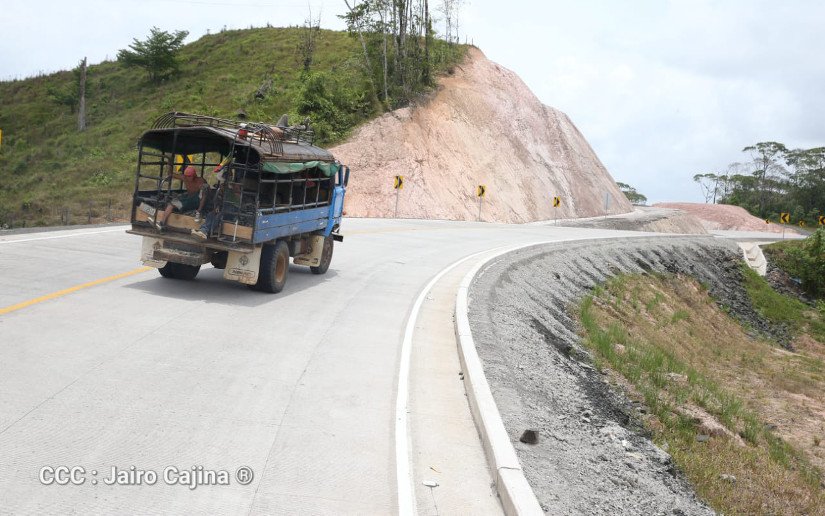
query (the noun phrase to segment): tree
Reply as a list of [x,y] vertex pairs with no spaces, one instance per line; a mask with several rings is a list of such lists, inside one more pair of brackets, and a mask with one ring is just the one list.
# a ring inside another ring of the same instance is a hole
[[743,148],[742,152],[751,152],[754,169],[753,174],[757,181],[757,186],[759,197],[759,217],[765,217],[768,211],[767,206],[769,196],[774,193],[776,188],[779,184],[777,176],[787,173],[786,169],[780,164],[780,161],[787,151],[786,146],[780,143],[771,141],[767,142],[760,142],[754,145]]
[[740,206],[761,218],[774,218],[781,212],[791,213],[794,221],[804,220],[809,224],[815,224],[825,205],[825,146],[808,149],[789,149],[781,143],[768,141],[745,147],[743,151],[751,153],[751,162],[730,164],[725,175],[698,174],[693,178],[702,186],[706,199],[715,192],[720,202]]
[[643,205],[647,203],[647,197],[642,194],[637,192],[635,188],[627,184],[620,182],[616,183],[620,190],[631,203],[635,205]]
[[69,83],[58,86],[52,85],[47,88],[47,94],[50,99],[56,103],[65,106],[69,108],[70,113],[74,114],[78,107],[81,101],[81,96],[83,99],[83,106],[81,109],[85,109],[85,100],[86,96],[85,87],[85,57],[81,64],[72,70],[72,76]]
[[707,173],[703,174],[698,174],[694,175],[693,180],[699,185],[703,195],[705,198],[705,203],[710,203],[711,201],[715,204],[720,182],[721,176],[713,173]]
[[172,33],[153,27],[148,38],[143,42],[135,38],[130,46],[131,50],[121,49],[116,57],[127,67],[136,66],[146,69],[151,81],[157,83],[177,73],[179,69],[178,53],[183,45],[183,41],[188,35],[188,31],[176,31]]
[[[394,108],[406,105],[420,94],[433,86],[433,71],[448,68],[461,57],[453,39],[459,11],[463,2],[459,0],[451,0],[443,5],[434,4],[429,0],[345,0],[346,14],[338,16],[346,22],[348,31],[359,39],[364,57],[365,69],[370,76],[377,96],[387,107]],[[447,28],[450,32],[445,39],[438,38],[433,28],[435,22],[430,14],[433,8],[438,11],[450,13]]]
[[305,21],[301,31],[301,35],[298,47],[298,51],[300,56],[302,68],[305,73],[310,71],[314,56],[316,39],[320,31],[320,15],[314,20],[310,8],[309,16]]

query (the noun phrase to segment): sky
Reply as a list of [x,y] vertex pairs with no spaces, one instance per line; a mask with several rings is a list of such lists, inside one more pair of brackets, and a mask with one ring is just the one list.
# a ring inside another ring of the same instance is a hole
[[[568,114],[616,180],[631,184],[652,201],[704,201],[692,177],[698,173],[725,171],[728,164],[749,159],[740,149],[760,141],[779,141],[794,149],[825,145],[825,38],[823,34],[825,2],[814,0],[624,0],[544,0],[465,0],[459,16],[459,35],[480,48],[492,60],[516,72],[542,101]],[[87,55],[90,64],[113,58],[135,38],[144,39],[153,25],[168,31],[183,29],[190,31],[187,43],[209,32],[270,24],[274,26],[301,25],[311,11],[325,29],[344,29],[338,15],[347,10],[343,0],[0,0],[0,81],[71,68]],[[429,0],[433,12],[443,0]],[[443,32],[443,24],[436,20],[436,30]]]

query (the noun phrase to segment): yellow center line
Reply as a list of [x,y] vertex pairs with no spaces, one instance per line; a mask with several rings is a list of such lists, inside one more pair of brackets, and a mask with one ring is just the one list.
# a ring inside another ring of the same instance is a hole
[[140,267],[136,269],[108,277],[99,279],[71,287],[29,300],[2,308],[0,308],[0,316],[39,303],[64,296],[77,291],[134,275],[153,269],[152,267]]

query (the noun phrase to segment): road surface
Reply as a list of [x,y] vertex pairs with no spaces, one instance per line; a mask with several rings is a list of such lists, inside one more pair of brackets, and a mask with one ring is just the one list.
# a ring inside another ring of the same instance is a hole
[[[635,233],[535,225],[514,226],[463,222],[351,219],[343,224],[344,243],[337,243],[329,272],[321,277],[293,264],[284,292],[272,296],[222,279],[222,272],[205,266],[194,282],[162,279],[154,269],[144,270],[138,261],[140,238],[124,233],[125,227],[105,227],[0,236],[0,448],[0,513],[110,513],[118,511],[250,514],[397,513],[400,509],[397,470],[396,407],[404,330],[418,296],[432,278],[459,259],[500,246],[573,239],[623,236]],[[430,416],[409,422],[408,453],[415,465],[423,459],[415,447],[451,436],[454,424],[438,425],[434,382],[443,378],[426,374],[428,347],[413,350],[410,413]],[[415,329],[415,342],[447,338],[427,327],[453,306],[439,297],[442,309],[426,309]],[[59,466],[73,468],[80,485],[48,484]],[[416,472],[412,481],[422,514],[434,510],[420,502],[432,494]],[[115,467],[124,482],[135,484],[143,471],[142,485],[105,485]],[[193,481],[222,482],[221,471],[227,472],[229,485],[189,485]],[[483,484],[485,471],[464,473]],[[461,277],[457,268],[444,282]]]

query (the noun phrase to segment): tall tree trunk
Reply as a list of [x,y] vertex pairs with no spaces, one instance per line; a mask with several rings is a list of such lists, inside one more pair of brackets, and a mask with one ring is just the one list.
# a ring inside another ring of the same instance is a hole
[[385,103],[388,101],[388,89],[387,54],[388,50],[387,37],[388,28],[384,8],[383,6],[379,8],[379,13],[381,24],[381,28],[383,40],[383,99]]
[[80,81],[79,86],[78,131],[84,131],[86,128],[85,105],[86,72],[87,66],[87,60],[85,56],[80,65]]
[[429,51],[430,35],[430,24],[429,15],[428,0],[424,0],[424,47],[425,53],[423,73],[423,79],[425,84],[429,84],[430,80],[430,55]]
[[[365,40],[362,33],[360,20],[356,20],[356,27],[362,47],[364,55],[366,66],[371,83],[372,81],[372,69]],[[351,7],[348,0],[345,0],[345,3],[352,14],[353,12],[353,7]]]

